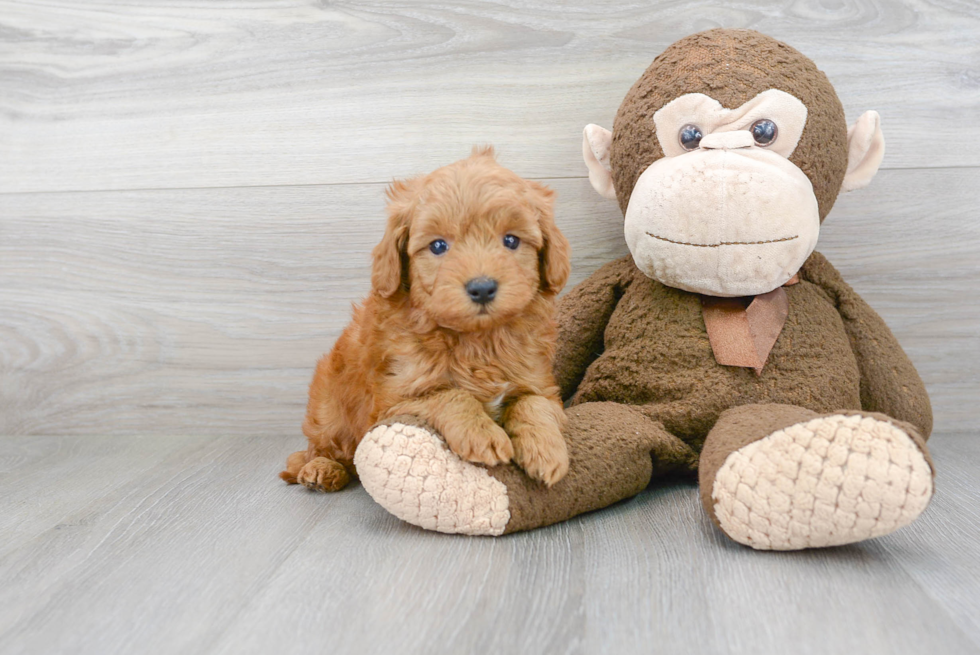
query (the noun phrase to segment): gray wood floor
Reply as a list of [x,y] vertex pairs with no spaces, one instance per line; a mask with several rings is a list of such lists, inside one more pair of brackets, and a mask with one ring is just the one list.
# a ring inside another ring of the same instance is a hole
[[294,438],[213,437],[12,437],[0,443],[0,652],[5,653],[504,653],[980,653],[980,519],[976,481],[980,442],[974,435],[942,435],[932,442],[940,474],[936,499],[918,522],[892,535],[850,547],[795,553],[759,553],[731,543],[715,531],[702,511],[693,484],[675,484],[649,490],[632,501],[546,529],[500,538],[464,538],[428,533],[398,521],[374,504],[359,485],[329,497],[279,483],[276,464],[294,447]]
[[[0,653],[424,652],[689,653],[980,653],[980,120],[980,4],[971,0],[711,0],[433,1],[196,0],[0,0]],[[574,247],[572,284],[625,251],[618,208],[591,191],[580,156],[581,127],[592,121],[609,127],[622,96],[658,52],[685,34],[715,26],[751,27],[785,40],[813,58],[834,83],[851,121],[867,108],[880,111],[888,145],[882,171],[869,188],[841,198],[824,225],[819,247],[890,324],[926,380],[936,412],[937,497],[921,521],[894,535],[849,548],[793,554],[755,553],[727,542],[711,529],[689,484],[664,485],[622,505],[551,528],[496,540],[447,537],[415,530],[386,515],[357,487],[327,498],[284,486],[274,477],[284,457],[303,443],[298,429],[314,359],[330,346],[368,286],[369,251],[382,233],[384,183],[459,159],[476,143],[494,143],[503,163],[558,190],[557,220]]]

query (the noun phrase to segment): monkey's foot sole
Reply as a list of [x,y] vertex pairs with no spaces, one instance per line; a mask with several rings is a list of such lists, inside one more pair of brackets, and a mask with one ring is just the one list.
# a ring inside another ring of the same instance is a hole
[[884,535],[912,522],[927,506],[934,491],[932,468],[921,450],[906,432],[889,422],[861,415],[832,415],[809,420],[777,431],[731,453],[716,474],[711,491],[714,513],[723,531],[735,541],[761,550],[790,550],[848,544]]
[[497,536],[503,533],[510,519],[507,487],[488,473],[486,469],[461,460],[450,451],[443,440],[424,427],[395,422],[390,425],[379,425],[368,432],[358,446],[354,460],[362,485],[376,502],[399,519],[428,530],[459,534]]

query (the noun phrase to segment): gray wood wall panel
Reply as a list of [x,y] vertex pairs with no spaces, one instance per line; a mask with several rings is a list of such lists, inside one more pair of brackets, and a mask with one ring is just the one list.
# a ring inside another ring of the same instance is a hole
[[[351,306],[368,291],[369,252],[383,231],[383,185],[331,185],[294,187],[0,195],[0,434],[171,434],[187,430],[212,434],[277,434],[297,432],[313,365],[347,323]],[[971,429],[975,423],[974,399],[980,394],[980,279],[977,169],[884,171],[868,189],[842,197],[824,225],[820,247],[887,320],[920,369],[932,393],[939,429]],[[574,284],[606,262],[626,253],[617,206],[598,197],[584,179],[544,180],[558,191],[557,219],[574,246]]]
[[979,392],[977,282],[980,146],[980,5],[956,1],[716,3],[687,0],[642,4],[607,2],[330,3],[249,1],[219,6],[203,2],[0,2],[0,434],[170,434],[187,429],[216,435],[295,432],[314,359],[331,344],[367,287],[368,253],[381,232],[383,182],[430,169],[463,156],[472,143],[494,142],[505,165],[553,184],[560,191],[559,220],[576,247],[573,283],[624,251],[617,210],[589,190],[580,158],[580,130],[589,120],[609,125],[621,96],[656,52],[685,33],[718,25],[752,27],[786,40],[813,57],[836,84],[852,121],[866,107],[881,110],[889,146],[883,174],[870,189],[841,200],[820,246],[892,324],[933,391],[939,429],[969,428],[975,422],[971,401]]
[[330,2],[257,0],[231,3],[165,1],[96,3],[59,0],[41,3],[4,1],[0,12],[0,192],[376,182],[433,168],[457,157],[461,143],[493,142],[502,148],[505,162],[524,175],[539,177],[581,176],[580,133],[586,122],[610,125],[618,103],[638,75],[665,46],[689,33],[716,26],[755,28],[787,41],[814,59],[835,83],[851,121],[867,108],[880,110],[889,141],[886,168],[973,166],[980,164],[980,125],[975,117],[980,98],[980,6],[963,0],[746,1],[737,3],[698,0],[575,2]]

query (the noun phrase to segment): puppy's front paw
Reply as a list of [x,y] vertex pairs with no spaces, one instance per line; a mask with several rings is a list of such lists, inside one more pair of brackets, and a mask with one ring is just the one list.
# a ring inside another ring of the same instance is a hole
[[541,429],[537,434],[528,431],[514,436],[513,441],[515,462],[526,472],[529,477],[542,482],[550,488],[565,476],[569,469],[569,458],[566,444],[560,432],[556,429]]
[[508,462],[514,457],[514,448],[508,435],[503,429],[488,419],[486,423],[458,434],[447,434],[443,435],[449,448],[457,455],[464,460],[485,465],[491,467]]
[[349,482],[350,476],[343,464],[325,457],[317,457],[305,464],[300,470],[296,477],[296,481],[311,490],[325,492],[337,491],[345,487]]

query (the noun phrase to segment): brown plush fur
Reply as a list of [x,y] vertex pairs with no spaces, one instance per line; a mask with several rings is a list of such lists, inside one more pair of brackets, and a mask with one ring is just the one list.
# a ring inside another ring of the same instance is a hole
[[[747,368],[721,366],[715,362],[703,320],[699,295],[665,286],[643,275],[628,256],[606,265],[566,295],[558,306],[559,335],[554,370],[564,397],[571,398],[566,435],[572,463],[568,476],[549,490],[534,489],[515,466],[498,466],[489,472],[507,486],[512,515],[506,533],[555,523],[634,495],[652,480],[670,474],[699,475],[706,509],[714,517],[709,497],[714,475],[731,452],[775,431],[820,415],[857,413],[892,422],[907,432],[929,459],[926,443],[933,424],[928,394],[915,369],[882,319],[851,289],[823,256],[814,252],[800,271],[800,283],[786,288],[790,306],[789,317],[760,376]],[[650,452],[652,464],[639,456]]]
[[847,168],[847,127],[842,106],[830,82],[811,60],[793,48],[768,36],[749,30],[714,29],[689,36],[674,43],[658,56],[627,94],[615,118],[610,158],[617,199],[625,215],[635,181],[652,163],[664,156],[653,126],[653,114],[671,100],[688,93],[701,93],[711,96],[727,108],[735,109],[766,89],[780,89],[801,100],[808,108],[806,126],[790,161],[801,169],[811,181],[818,201],[821,220],[831,211]]
[[[481,149],[467,159],[390,187],[386,234],[373,252],[372,291],[331,351],[319,361],[310,390],[307,414],[303,427],[310,447],[289,457],[282,479],[318,490],[333,491],[343,487],[356,472],[352,460],[358,443],[373,423],[398,414],[413,414],[434,427],[461,458],[491,466],[514,459],[531,477],[552,486],[568,472],[568,454],[561,433],[565,418],[551,366],[555,345],[554,298],[566,281],[570,270],[568,242],[553,223],[553,191],[518,176],[496,163],[491,149]],[[500,285],[493,301],[483,306],[470,300],[464,284],[477,277],[492,277]],[[436,239],[446,240],[450,250],[439,256],[428,247]],[[507,233],[521,238],[517,250],[507,249],[501,241]]]
[[851,289],[823,256],[815,252],[800,270],[800,283],[786,288],[790,308],[788,318],[760,376],[750,369],[716,364],[704,325],[699,295],[666,286],[643,275],[628,256],[606,265],[564,297],[559,310],[560,334],[555,364],[556,377],[565,395],[572,394],[572,404],[612,400],[639,406],[643,413],[698,450],[721,413],[736,404],[773,403],[793,405],[821,413],[848,410],[876,411],[912,424],[927,438],[932,428],[932,414],[925,389],[914,368],[881,318]]
[[[554,369],[564,397],[571,400],[567,433],[574,466],[566,479],[548,491],[528,489],[514,467],[499,467],[490,473],[506,483],[513,514],[507,532],[550,524],[633,495],[651,478],[669,473],[694,474],[700,469],[706,508],[715,473],[731,452],[778,429],[821,415],[858,413],[890,421],[906,431],[928,459],[925,441],[932,430],[932,413],[927,392],[914,367],[884,322],[821,254],[814,252],[799,271],[800,283],[785,288],[789,303],[789,316],[760,376],[751,369],[719,365],[710,346],[699,295],[666,286],[644,275],[628,256],[602,267],[564,297],[558,307],[559,334]],[[685,93],[704,93],[733,109],[770,87],[784,90],[806,103],[809,116],[800,141],[790,160],[810,178],[823,220],[835,202],[847,166],[846,125],[839,100],[826,77],[801,53],[767,36],[744,30],[711,30],[679,40],[658,57],[628,93],[616,117],[610,160],[618,200],[625,214],[636,178],[663,154],[655,135],[652,115],[667,102]],[[636,452],[649,443],[653,467],[636,465]]]
[[[698,295],[662,285],[642,274],[629,257],[605,266],[571,292],[561,304],[556,376],[566,395],[574,391],[573,403],[611,401],[643,406],[644,413],[698,450],[721,412],[737,403],[787,403],[821,413],[849,409],[879,412],[913,424],[925,438],[933,426],[929,399],[916,371],[883,321],[843,280],[838,272],[818,253],[813,253],[800,271],[801,283],[786,288],[790,306],[788,319],[760,377],[749,369],[717,365],[709,344]],[[772,38],[750,30],[714,29],[681,39],[660,54],[627,94],[616,116],[610,158],[617,196],[624,213],[637,177],[664,154],[652,128],[653,114],[671,100],[688,93],[706,93],[728,108],[736,108],[766,89],[781,89],[802,100],[808,110],[804,132],[790,159],[810,178],[822,220],[836,201],[847,166],[847,128],[839,99],[826,76],[805,55]]]
[[585,512],[603,508],[625,497],[633,496],[647,487],[652,476],[661,476],[676,472],[687,472],[696,467],[697,455],[692,449],[659,425],[647,419],[638,408],[611,402],[597,402],[577,405],[568,409],[568,425],[564,433],[570,456],[569,475],[549,489],[530,481],[515,465],[503,465],[489,469],[492,476],[507,485],[510,517],[505,533],[553,524]]

